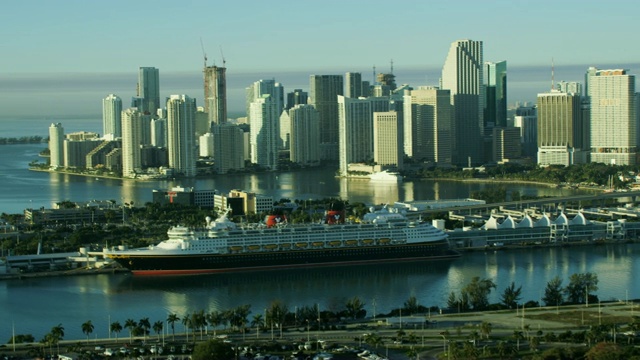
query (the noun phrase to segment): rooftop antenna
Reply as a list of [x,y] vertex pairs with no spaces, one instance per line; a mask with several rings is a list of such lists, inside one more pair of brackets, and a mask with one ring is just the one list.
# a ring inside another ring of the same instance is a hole
[[223,68],[227,67],[226,66],[226,62],[222,49],[221,45],[220,47],[220,51],[223,64]]
[[393,59],[391,59],[390,62],[390,74],[393,74],[393,69],[394,71],[393,66]]
[[377,66],[373,65],[373,80],[372,80],[375,85],[376,82],[376,67]]
[[201,46],[202,51],[204,59],[204,68],[208,67],[207,66],[207,56],[204,49],[202,38],[200,38]]

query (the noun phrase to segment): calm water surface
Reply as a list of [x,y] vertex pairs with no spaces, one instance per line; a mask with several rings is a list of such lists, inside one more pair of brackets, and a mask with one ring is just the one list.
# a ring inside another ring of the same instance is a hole
[[252,312],[249,318],[264,311],[274,299],[282,300],[292,312],[296,307],[320,305],[321,309],[342,310],[347,299],[356,295],[365,302],[368,314],[373,315],[374,298],[377,315],[401,306],[411,296],[416,296],[420,304],[445,306],[449,291],[458,291],[474,276],[491,278],[499,287],[491,296],[491,302],[498,302],[500,293],[512,281],[523,286],[523,300],[539,300],[547,281],[559,275],[566,284],[570,274],[589,271],[597,273],[600,281],[598,294],[602,300],[640,298],[638,276],[640,265],[635,259],[640,249],[640,244],[629,245],[563,248],[548,248],[467,253],[452,262],[424,262],[401,264],[313,269],[191,276],[140,277],[123,274],[0,281],[0,341],[4,342],[11,337],[11,324],[16,323],[16,333],[32,333],[38,341],[54,326],[60,323],[65,327],[66,339],[83,338],[80,325],[90,319],[96,327],[92,336],[108,337],[108,320],[124,323],[128,319],[138,320],[147,316],[152,322],[165,319],[170,312],[181,315],[201,310],[223,310],[250,303]]

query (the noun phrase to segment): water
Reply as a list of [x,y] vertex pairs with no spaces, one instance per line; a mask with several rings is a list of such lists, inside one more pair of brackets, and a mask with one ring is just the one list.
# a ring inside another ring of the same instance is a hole
[[[0,343],[10,339],[13,322],[17,334],[31,333],[38,341],[54,326],[60,323],[65,327],[65,339],[84,339],[80,325],[90,319],[95,326],[93,337],[108,337],[108,322],[118,321],[122,324],[128,319],[138,320],[147,316],[151,322],[164,321],[170,312],[181,316],[198,310],[213,311],[230,309],[243,304],[251,304],[250,320],[254,314],[262,314],[272,301],[281,299],[293,313],[296,307],[319,305],[321,309],[342,310],[347,299],[357,296],[364,302],[368,315],[373,315],[374,301],[376,314],[386,313],[402,305],[411,296],[416,296],[420,304],[429,306],[434,305],[445,307],[448,294],[452,291],[457,292],[475,276],[492,279],[499,287],[490,296],[491,302],[498,302],[500,293],[512,282],[523,288],[522,301],[540,300],[547,282],[556,275],[561,277],[566,285],[571,274],[591,271],[599,276],[599,289],[596,293],[601,300],[634,299],[640,298],[640,289],[634,275],[640,271],[640,263],[634,261],[640,248],[640,244],[566,248],[548,248],[468,253],[453,262],[434,262],[261,272],[248,273],[166,277],[137,277],[123,274],[0,281]],[[182,325],[176,324],[176,331],[183,331]],[[126,336],[126,329],[120,336]]]

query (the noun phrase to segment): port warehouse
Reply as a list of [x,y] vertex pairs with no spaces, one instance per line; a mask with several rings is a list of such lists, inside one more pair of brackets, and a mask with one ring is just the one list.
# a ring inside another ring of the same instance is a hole
[[[495,204],[487,204],[483,201],[471,199],[456,199],[408,202],[397,202],[393,206],[406,211],[415,218],[422,214],[432,212],[448,212],[450,219],[456,219],[463,223],[472,223],[476,225],[447,231],[451,245],[456,248],[474,248],[491,246],[553,244],[584,242],[598,240],[617,241],[636,240],[640,238],[640,221],[635,221],[640,215],[640,209],[632,206],[638,193],[602,194],[585,197],[581,196],[559,199],[550,199],[528,202],[531,207],[516,209],[515,203]],[[8,256],[3,267],[0,263],[0,273],[5,272],[13,273],[33,269],[51,269],[88,266],[99,267],[104,264],[101,254],[92,252],[85,254],[79,253]],[[114,209],[113,202],[91,202],[74,209],[25,209],[25,218],[37,222],[83,222],[98,221],[99,214]],[[600,200],[607,199],[619,199],[619,206],[577,210],[569,209],[566,204],[578,199],[585,200]],[[435,219],[434,226],[444,229],[444,221]],[[549,208],[536,207],[543,204],[552,204]],[[5,237],[12,237],[12,233],[4,233]],[[521,208],[524,203],[517,203]],[[47,215],[35,214],[41,212]]]

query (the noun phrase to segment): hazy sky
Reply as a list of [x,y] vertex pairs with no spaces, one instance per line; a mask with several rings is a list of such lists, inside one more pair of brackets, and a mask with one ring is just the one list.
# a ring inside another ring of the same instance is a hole
[[562,0],[508,1],[350,0],[295,1],[275,0],[198,1],[130,0],[91,1],[81,0],[22,0],[4,2],[0,13],[1,47],[0,68],[2,72],[123,72],[142,66],[155,66],[165,72],[185,71],[202,66],[201,38],[211,63],[221,64],[221,46],[229,68],[237,71],[318,69],[370,67],[374,64],[386,69],[392,57],[396,67],[441,66],[451,42],[457,39],[484,40],[485,60],[508,60],[510,65],[547,64],[553,56],[559,64],[606,62],[631,62],[640,59],[640,47],[636,45],[639,2],[615,0],[605,2]]
[[581,81],[587,66],[609,67],[630,66],[631,73],[640,71],[640,48],[637,44],[637,18],[640,2],[616,0],[598,4],[594,1],[552,0],[521,1],[339,0],[304,1],[272,0],[179,0],[92,1],[82,0],[21,0],[3,2],[0,14],[0,117],[27,115],[50,116],[76,114],[101,114],[101,100],[111,92],[121,96],[126,107],[135,90],[138,67],[153,66],[160,69],[161,96],[186,93],[202,104],[203,45],[210,64],[222,65],[221,48],[226,61],[230,111],[242,111],[244,107],[244,88],[258,79],[273,78],[283,83],[286,92],[296,88],[308,89],[308,75],[360,71],[364,80],[371,80],[373,65],[380,72],[387,72],[392,58],[398,84],[436,85],[451,42],[460,39],[483,40],[485,61],[507,60],[509,71],[509,102],[535,100],[536,93],[548,90],[552,57],[556,65],[556,80]]

